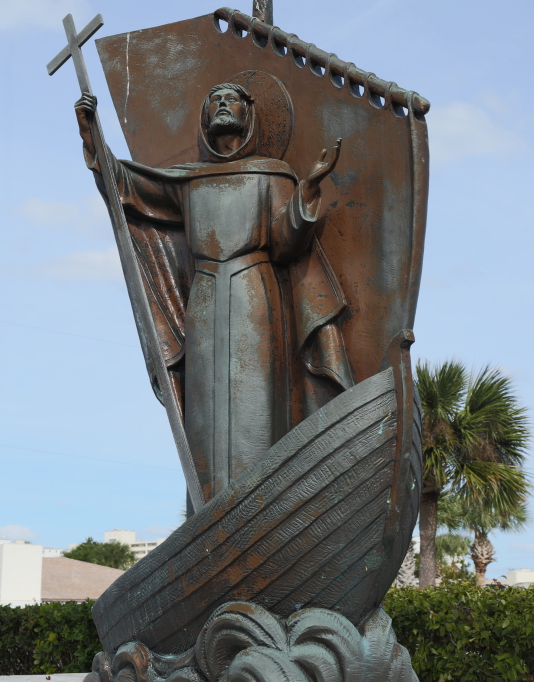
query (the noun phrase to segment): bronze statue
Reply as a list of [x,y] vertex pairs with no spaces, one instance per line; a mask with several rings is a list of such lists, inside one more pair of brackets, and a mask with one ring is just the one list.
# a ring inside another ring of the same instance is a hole
[[167,411],[189,491],[188,520],[154,551],[124,574],[97,601],[92,611],[104,651],[96,657],[88,682],[237,682],[385,679],[416,681],[407,652],[397,643],[388,616],[378,608],[403,561],[417,517],[421,485],[421,410],[411,376],[410,350],[422,263],[428,186],[427,100],[272,26],[272,1],[254,0],[253,17],[225,8],[195,19],[101,39],[96,44],[133,161],[118,161],[106,146],[80,48],[104,22],[100,14],[78,34],[70,14],[64,21],[69,44],[47,66],[51,75],[72,56],[83,97],[75,104],[86,159],[109,210],[151,384]]
[[[159,324],[158,329],[167,364],[185,419],[185,428],[206,501],[212,498],[296,425],[318,408],[303,381],[304,367],[290,361],[300,353],[319,354],[323,362],[318,370],[308,361],[306,370],[334,382],[340,391],[353,385],[354,381],[335,319],[344,307],[343,296],[317,241],[310,247],[320,207],[320,183],[336,166],[342,141],[337,142],[327,162],[325,149],[301,183],[287,162],[256,156],[256,102],[244,86],[228,83],[214,86],[202,103],[200,128],[203,162],[176,166],[162,170],[110,157],[119,190]],[[105,197],[105,192],[88,117],[94,114],[96,99],[86,93],[75,105],[86,161]],[[311,280],[305,286],[284,296],[282,281],[291,277],[291,265],[303,257],[313,261],[309,269],[321,268],[330,286],[322,286]],[[285,328],[294,324],[301,348],[291,349]],[[154,226],[139,228],[134,220],[141,216]],[[161,398],[156,376],[151,373],[155,392]]]

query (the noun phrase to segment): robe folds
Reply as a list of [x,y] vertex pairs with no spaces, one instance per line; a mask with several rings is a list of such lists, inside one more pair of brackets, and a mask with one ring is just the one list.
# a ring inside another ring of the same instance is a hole
[[[320,210],[320,199],[311,207],[303,204],[298,178],[285,161],[253,156],[232,161],[185,164],[167,169],[154,169],[129,161],[117,161],[110,153],[117,182],[159,336],[161,349],[182,409],[187,436],[206,500],[211,499],[298,423],[354,382],[337,320],[345,305],[344,296],[318,240],[313,235]],[[158,395],[151,358],[156,349],[144,348],[148,370]],[[95,172],[98,186],[103,191],[101,176]]]

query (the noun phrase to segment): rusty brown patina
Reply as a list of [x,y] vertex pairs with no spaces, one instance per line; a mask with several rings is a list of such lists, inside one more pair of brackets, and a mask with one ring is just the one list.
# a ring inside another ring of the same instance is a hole
[[[302,608],[341,613],[351,623],[392,642],[388,623],[375,611],[402,563],[417,516],[421,481],[421,414],[411,375],[410,350],[422,265],[428,185],[427,101],[273,26],[271,0],[256,0],[252,17],[227,8],[195,19],[101,39],[97,44],[110,90],[133,160],[119,162],[105,146],[96,118],[96,101],[88,88],[76,105],[85,158],[111,211],[152,387],[169,414],[196,513],[149,556],[131,569],[95,604],[94,617],[106,651],[119,657],[98,659],[94,678],[120,676],[119,667],[142,659],[137,676],[151,682],[172,673],[149,673],[143,658],[172,655],[183,680],[219,679],[214,667],[217,655],[200,651],[217,618],[271,624],[274,632],[290,632]],[[79,47],[96,25],[96,20],[79,34],[70,26],[69,52],[80,62]],[[268,665],[293,666],[289,639],[282,659],[271,653]],[[51,64],[52,73],[66,58],[66,47]],[[237,663],[225,659],[224,676]]]

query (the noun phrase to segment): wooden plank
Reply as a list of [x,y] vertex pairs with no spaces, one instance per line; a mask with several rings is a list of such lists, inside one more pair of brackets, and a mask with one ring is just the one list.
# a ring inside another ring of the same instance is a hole
[[[111,650],[126,641],[137,638],[149,623],[155,623],[165,610],[175,605],[185,594],[193,591],[222,568],[214,560],[212,554],[230,538],[235,541],[235,535],[240,533],[244,540],[236,542],[236,549],[226,548],[223,564],[231,561],[251,540],[260,524],[264,533],[304,503],[312,490],[318,491],[325,482],[325,468],[305,482],[303,476],[332,457],[332,453],[363,433],[381,421],[388,427],[383,430],[384,441],[390,438],[393,432],[394,396],[391,370],[387,370],[344,393],[306,420],[272,448],[263,461],[252,467],[177,531],[162,545],[131,569],[99,599],[92,612],[105,648]],[[277,498],[284,499],[278,510],[269,507]]]
[[[278,531],[277,526],[298,508],[297,527],[292,529],[292,535],[299,534],[305,527],[308,521],[300,515],[301,507],[313,504],[313,497],[323,489],[333,479],[355,464],[359,458],[381,443],[392,438],[395,426],[393,421],[386,429],[381,419],[330,453],[327,449],[320,466],[312,467],[315,460],[309,447],[305,455],[308,460],[309,471],[303,470],[303,462],[296,465],[290,461],[288,468],[281,469],[279,481],[273,481],[279,491],[285,484],[286,490],[275,501],[265,498],[265,506],[246,524],[221,543],[217,527],[206,534],[194,546],[198,550],[194,555],[190,546],[177,567],[173,564],[173,572],[179,579],[168,581],[158,592],[150,591],[152,605],[159,615],[157,629],[162,632],[168,628],[186,627],[187,621],[182,620],[187,610],[188,596],[197,591],[208,595],[213,602],[216,595],[223,594],[241,577],[249,573],[257,560],[253,561],[248,557],[247,548],[263,540],[266,534],[272,531],[271,552],[284,540],[284,534]],[[141,603],[136,606],[135,597],[124,604],[124,609],[116,629],[109,630],[111,636],[126,626],[137,623],[143,615],[144,595],[140,593]],[[159,646],[156,641],[148,641],[143,629],[144,640],[153,648]],[[178,601],[182,606],[179,619],[174,612]],[[391,405],[387,404],[380,414],[389,414]],[[195,615],[202,606],[196,602],[192,608]],[[367,425],[368,421],[360,414],[360,424]],[[156,582],[158,576],[151,575],[147,582]],[[370,402],[370,415],[375,413],[374,405]],[[244,565],[241,574],[235,561]],[[140,636],[138,631],[130,633],[132,638]],[[168,617],[164,615],[168,610],[172,612]],[[322,446],[320,438],[315,444]]]

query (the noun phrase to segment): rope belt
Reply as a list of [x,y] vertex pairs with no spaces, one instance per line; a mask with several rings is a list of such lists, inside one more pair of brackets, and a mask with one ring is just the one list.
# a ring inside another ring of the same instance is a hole
[[220,276],[229,278],[235,274],[255,265],[264,262],[269,262],[268,254],[264,251],[256,251],[254,252],[245,254],[224,262],[199,259],[195,260],[195,267],[196,271],[203,272],[218,277]]

